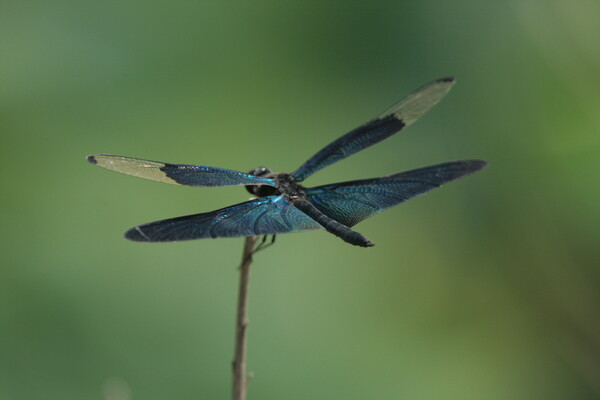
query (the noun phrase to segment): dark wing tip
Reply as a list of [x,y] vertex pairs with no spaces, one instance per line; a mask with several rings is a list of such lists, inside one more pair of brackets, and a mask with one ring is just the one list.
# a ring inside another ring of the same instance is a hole
[[88,155],[86,158],[88,162],[92,163],[93,164],[97,164],[97,161],[94,155]]
[[488,162],[483,160],[466,160],[462,162],[464,163],[465,169],[471,172],[476,172],[484,168],[488,165]]
[[451,76],[447,76],[449,77],[444,77],[437,80],[439,82],[454,82],[455,80],[455,78]]
[[125,238],[132,241],[143,242],[149,242],[151,241],[149,237],[144,234],[138,226],[136,226],[126,231],[124,235]]

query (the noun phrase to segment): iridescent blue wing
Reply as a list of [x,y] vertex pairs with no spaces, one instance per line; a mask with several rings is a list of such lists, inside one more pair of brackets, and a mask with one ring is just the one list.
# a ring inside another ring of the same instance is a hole
[[276,234],[319,229],[324,229],[319,224],[288,202],[281,196],[267,196],[211,212],[169,219],[148,223],[132,228],[125,233],[126,238],[134,241],[159,242],[180,241],[204,238],[235,237]]
[[338,183],[307,189],[307,197],[310,202],[325,215],[349,227],[375,214],[409,199],[425,193],[450,181],[473,173],[483,168],[488,163],[478,160],[468,160],[445,163],[404,172],[385,177]]
[[449,77],[436,80],[425,85],[416,90],[374,119],[339,138],[324,148],[307,161],[291,175],[298,181],[302,181],[317,171],[325,167],[377,143],[398,132],[414,122],[442,99],[451,88],[454,83],[454,79]]
[[112,171],[160,182],[183,185],[204,187],[250,185],[265,185],[276,186],[274,180],[226,169],[204,166],[180,164],[173,164],[116,155],[97,154],[88,156],[87,160],[91,163]]

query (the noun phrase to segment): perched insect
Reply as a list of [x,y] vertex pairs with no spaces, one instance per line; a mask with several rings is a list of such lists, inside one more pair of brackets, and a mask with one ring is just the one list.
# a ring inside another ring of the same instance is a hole
[[322,149],[292,173],[276,173],[264,167],[254,169],[247,173],[205,166],[165,163],[128,157],[102,154],[87,156],[89,162],[113,171],[165,183],[204,187],[243,185],[256,199],[214,211],[153,222],[137,226],[127,231],[125,237],[133,241],[162,242],[207,238],[270,235],[319,229],[325,229],[350,244],[366,247],[374,246],[372,242],[350,227],[377,213],[453,180],[480,170],[486,165],[486,161],[470,160],[450,162],[399,173],[385,177],[337,183],[305,189],[300,183],[317,171],[387,138],[411,124],[441,100],[454,84],[454,78],[442,78],[424,85],[369,122],[349,132]]

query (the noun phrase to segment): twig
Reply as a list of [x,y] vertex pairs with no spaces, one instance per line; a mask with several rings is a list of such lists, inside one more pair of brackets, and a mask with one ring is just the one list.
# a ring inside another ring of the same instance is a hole
[[252,257],[257,237],[247,237],[245,241],[240,270],[240,277],[238,293],[236,327],[235,350],[234,359],[232,363],[233,375],[233,400],[244,400],[246,396],[247,386],[246,361],[246,334],[248,323],[248,295],[250,268],[252,263]]

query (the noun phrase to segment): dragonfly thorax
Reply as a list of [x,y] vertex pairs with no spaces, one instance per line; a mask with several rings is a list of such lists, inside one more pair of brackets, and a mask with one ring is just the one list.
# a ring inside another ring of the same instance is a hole
[[270,178],[276,181],[277,185],[276,186],[264,185],[247,185],[245,186],[248,192],[258,197],[264,197],[272,195],[283,195],[289,198],[296,198],[304,196],[305,192],[304,187],[296,183],[296,182],[292,175],[287,173],[276,173],[265,167],[260,167],[249,171],[250,174],[263,177]]

